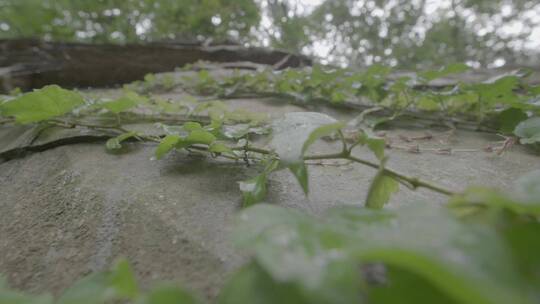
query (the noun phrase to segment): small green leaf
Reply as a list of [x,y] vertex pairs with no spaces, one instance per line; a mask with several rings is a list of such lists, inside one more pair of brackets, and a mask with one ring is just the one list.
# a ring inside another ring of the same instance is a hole
[[213,143],[216,139],[216,138],[213,134],[208,131],[201,129],[193,129],[195,130],[191,131],[187,137],[181,139],[180,143],[181,145],[186,144],[190,145],[193,144],[204,144],[209,145]]
[[463,73],[471,68],[466,65],[461,63],[456,63],[458,64],[452,64],[442,68],[438,70],[434,70],[422,72],[418,74],[424,81],[428,82],[432,80],[444,77],[453,74]]
[[180,140],[180,136],[176,135],[166,135],[168,136],[164,137],[158,146],[155,152],[156,159],[160,159],[171,150],[175,147]]
[[[377,262],[401,269],[419,277],[431,288],[436,288],[445,299],[442,303],[454,302],[468,304],[480,304],[535,303],[537,298],[537,287],[529,285],[516,266],[515,260],[504,241],[497,235],[497,229],[487,229],[483,226],[456,219],[445,207],[438,204],[409,202],[392,210],[376,210],[359,207],[342,207],[329,209],[321,216],[314,217],[295,210],[264,204],[251,207],[241,213],[234,234],[237,243],[254,255],[255,262],[275,281],[299,287],[302,295],[309,296],[312,303],[363,303],[359,286],[364,286],[369,293],[370,285],[360,282],[359,267],[361,263]],[[422,293],[421,285],[409,286],[408,293]],[[384,284],[393,284],[384,277]]]
[[65,90],[56,85],[51,85],[34,91],[0,104],[0,112],[5,116],[11,116],[15,117],[16,121],[23,124],[37,122],[63,115],[84,104],[83,98],[77,93],[73,91]]
[[292,164],[288,166],[288,167],[293,174],[296,178],[301,186],[305,194],[307,195],[309,191],[308,178],[308,173],[307,168],[304,162],[300,162],[302,163]]
[[183,289],[176,286],[170,285],[164,285],[153,289],[144,297],[142,301],[137,303],[146,304],[195,304],[200,303],[195,297]]
[[[272,123],[272,131],[273,136],[270,145],[280,157],[281,161],[285,164],[293,164],[304,161],[301,159],[306,148],[318,138],[316,135],[325,134],[325,131],[330,131],[339,126],[337,121],[328,115],[314,112],[293,112],[285,114],[284,118],[277,120]],[[333,125],[329,130],[321,129],[315,132],[318,128],[326,125]],[[315,133],[311,136],[314,131]]]
[[514,130],[514,134],[520,137],[520,142],[523,144],[529,144],[540,143],[540,117],[532,117],[528,119],[519,123]]
[[384,154],[386,143],[384,139],[377,137],[366,130],[358,137],[359,144],[366,145],[375,155],[379,160],[383,160],[385,155]]
[[201,130],[202,128],[201,124],[197,122],[186,122],[185,124],[184,122],[183,129],[187,131]]
[[416,103],[416,107],[419,109],[427,111],[436,111],[440,109],[440,105],[432,98],[426,97],[428,96],[422,96]]
[[239,182],[239,187],[243,195],[243,207],[247,207],[255,204],[263,200],[266,195],[266,190],[267,175],[264,173],[248,180]]
[[67,290],[58,300],[58,304],[101,304],[110,301],[125,299],[134,299],[138,293],[138,288],[132,271],[126,260],[120,260],[111,271],[92,274],[80,280]]
[[270,160],[267,164],[263,172],[257,176],[248,180],[239,182],[239,187],[243,195],[243,207],[247,207],[257,203],[263,200],[266,196],[267,186],[266,186],[268,175],[275,170],[279,166],[279,162],[276,160]]
[[121,143],[124,141],[137,135],[137,133],[135,132],[128,132],[120,135],[116,137],[110,139],[106,142],[106,146],[107,150],[118,150],[122,148],[122,147]]
[[385,204],[389,202],[391,195],[399,190],[399,185],[397,181],[390,177],[386,175],[382,169],[376,174],[376,175],[369,188],[366,200],[366,207],[373,209],[381,209]]
[[214,142],[209,147],[209,151],[215,153],[219,153],[232,152],[232,151],[229,147],[222,143]]
[[218,300],[218,304],[249,304],[253,303],[262,304],[307,304],[312,303],[303,297],[298,287],[288,283],[275,281],[256,263],[250,263],[243,267],[232,276],[221,291]]
[[104,108],[113,113],[118,113],[126,111],[140,104],[147,104],[149,99],[132,91],[126,91],[123,96],[115,100],[95,105],[98,107]]
[[336,132],[344,127],[346,125],[342,122],[337,122],[335,123],[327,124],[319,127],[312,131],[304,142],[303,146],[302,147],[302,155],[306,152],[309,147],[310,146],[318,139],[325,136],[330,135]]
[[123,298],[134,299],[138,295],[139,291],[135,276],[127,260],[123,259],[117,262],[114,268],[112,269],[110,277],[110,285],[115,288],[118,295]]

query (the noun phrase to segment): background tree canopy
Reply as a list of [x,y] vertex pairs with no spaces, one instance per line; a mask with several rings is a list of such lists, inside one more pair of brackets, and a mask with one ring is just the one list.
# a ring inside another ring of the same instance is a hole
[[527,0],[296,0],[99,0],[94,1],[76,0],[0,0],[0,38],[37,37],[49,40],[62,40],[98,43],[105,42],[123,43],[172,40],[179,41],[204,41],[211,38],[217,41],[228,39],[248,45],[276,47],[290,51],[315,56],[323,63],[358,66],[382,63],[403,68],[438,66],[450,62],[464,62],[473,67],[497,67],[505,65],[522,65],[533,66],[538,64],[540,40],[540,2]]

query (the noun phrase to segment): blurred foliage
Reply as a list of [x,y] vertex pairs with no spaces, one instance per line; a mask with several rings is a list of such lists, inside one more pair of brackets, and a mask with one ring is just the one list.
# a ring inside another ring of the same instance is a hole
[[229,36],[246,36],[250,28],[259,22],[259,11],[253,0],[159,0],[97,0],[93,1],[77,0],[0,0],[0,34],[1,38],[26,37],[42,37],[47,39],[92,42],[124,42],[162,40],[194,40],[200,36],[222,38]]
[[538,63],[537,41],[540,35],[540,3],[532,0],[328,0],[313,1],[299,0],[103,0],[94,1],[73,0],[0,0],[0,38],[29,37],[40,37],[48,39],[93,42],[127,42],[173,40],[201,41],[211,38],[218,40],[230,39],[251,45],[270,46],[318,57],[322,62],[343,65],[368,66],[374,63],[381,63],[404,68],[418,67],[423,68],[447,64],[449,62],[466,62],[469,66],[533,65]]

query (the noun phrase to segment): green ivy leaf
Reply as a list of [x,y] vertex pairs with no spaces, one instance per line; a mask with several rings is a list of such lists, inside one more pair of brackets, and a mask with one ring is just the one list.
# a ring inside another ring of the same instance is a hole
[[374,153],[377,158],[381,161],[384,159],[385,155],[384,153],[386,144],[385,140],[372,134],[368,130],[364,130],[364,131],[360,136],[359,134],[358,140],[360,144],[365,145]]
[[[326,130],[322,129],[316,130],[320,127],[327,125],[332,125],[336,126],[337,121],[333,118],[325,114],[313,112],[293,112],[287,114],[281,119],[276,120],[272,124],[272,131],[273,137],[270,143],[271,148],[279,155],[282,162],[287,165],[302,162],[303,152],[317,139],[317,135],[324,134]],[[328,128],[332,130],[333,126]],[[315,132],[312,137],[312,132]]]
[[175,147],[180,140],[180,136],[178,135],[171,134],[166,136],[162,139],[155,152],[155,155],[157,159],[161,159],[161,158]]
[[53,304],[53,297],[50,295],[46,295],[34,296],[28,295],[15,291],[9,290],[6,285],[2,277],[0,277],[0,303],[3,304]]
[[288,166],[289,169],[296,178],[305,194],[307,195],[309,191],[308,176],[308,172],[305,163],[301,162],[302,163],[292,164]]
[[374,209],[380,209],[389,202],[391,195],[399,190],[399,183],[394,179],[390,177],[385,174],[381,167],[371,184],[368,192],[365,205],[369,208]]
[[483,83],[470,85],[464,87],[467,89],[475,92],[481,96],[481,102],[489,105],[493,105],[499,103],[511,105],[519,101],[518,97],[514,91],[519,87],[520,83],[520,78],[516,76],[512,75],[507,75],[499,77],[487,81]]
[[231,148],[222,143],[214,142],[209,147],[209,151],[215,153],[221,153],[232,152]]
[[137,132],[127,132],[115,137],[110,139],[106,142],[106,146],[107,150],[118,150],[122,148],[122,147],[121,143],[126,140],[133,137],[137,136]]
[[[349,275],[348,270],[355,270],[357,278],[360,263],[381,262],[419,276],[424,282],[437,289],[448,299],[467,304],[479,304],[534,303],[527,284],[520,275],[512,256],[495,230],[457,220],[446,208],[432,203],[409,203],[394,210],[376,210],[357,207],[332,208],[320,217],[313,217],[297,211],[269,205],[256,205],[241,213],[234,235],[237,243],[253,253],[255,262],[275,281],[297,285],[304,294],[314,298],[314,303],[361,303],[358,287],[362,284]],[[410,286],[408,292],[421,294],[424,290],[419,286]]]
[[466,65],[467,64],[459,63],[455,63],[457,64],[452,64],[442,68],[438,70],[433,70],[422,72],[418,74],[425,82],[429,82],[429,81],[447,76],[452,74],[456,74],[465,72],[469,70],[471,68]]
[[57,304],[101,304],[110,301],[125,299],[134,299],[138,292],[138,290],[133,273],[126,261],[120,261],[111,272],[96,273],[86,277],[76,283],[66,291],[58,300]]
[[113,101],[108,102],[98,105],[103,108],[104,108],[113,113],[118,113],[126,111],[136,106],[140,103],[144,102],[147,99],[139,95],[134,92],[128,92],[121,97]]
[[115,288],[118,295],[123,298],[132,299],[136,298],[139,292],[138,285],[136,281],[135,276],[127,260],[123,259],[116,263],[110,274],[110,285]]
[[299,288],[293,285],[273,280],[260,266],[255,263],[249,263],[234,274],[221,291],[218,300],[217,304],[250,304],[254,303],[261,304],[308,304],[313,303],[306,300],[301,294]]
[[201,130],[203,129],[200,123],[196,122],[187,122],[183,124],[183,129],[187,131]]
[[195,304],[200,303],[195,297],[183,289],[172,285],[163,285],[153,289],[144,297],[142,301],[136,303],[145,304]]
[[266,196],[267,186],[266,186],[268,175],[275,170],[279,166],[279,162],[275,160],[271,160],[266,166],[263,172],[257,176],[248,180],[239,182],[239,187],[243,195],[243,207],[247,207],[255,204],[263,200]]
[[267,178],[267,174],[264,173],[248,180],[239,182],[239,187],[243,195],[243,207],[248,207],[257,203],[263,200],[266,195],[267,188],[266,187]]
[[427,96],[423,96],[419,98],[419,99],[416,103],[416,107],[419,109],[427,111],[435,111],[440,110],[440,105],[434,99]]
[[306,194],[308,190],[308,180],[307,169],[303,162],[303,156],[305,151],[319,138],[332,133],[343,127],[342,123],[338,122],[333,118],[325,114],[310,112],[295,112],[285,114],[284,118],[277,120],[272,123],[273,137],[270,143],[271,148],[278,154],[282,163],[290,169],[299,182]]
[[523,110],[515,108],[509,108],[499,113],[495,119],[498,126],[498,130],[504,133],[512,133],[518,124],[522,121],[526,120],[528,116]]
[[84,105],[84,100],[79,94],[73,91],[65,90],[56,85],[51,85],[34,91],[0,104],[0,112],[5,116],[11,116],[15,117],[16,121],[23,124],[43,121],[49,119],[66,114],[79,106]]
[[313,143],[320,138],[330,135],[342,129],[345,125],[343,122],[337,122],[335,123],[327,124],[316,128],[312,131],[309,134],[307,138],[304,142],[301,150],[302,156]]
[[519,123],[514,130],[514,134],[520,137],[520,142],[523,144],[529,144],[540,143],[540,117],[532,117],[528,119]]
[[210,132],[203,129],[193,129],[189,134],[189,135],[184,138],[181,138],[177,145],[177,147],[185,147],[194,144],[202,144],[209,145],[213,143],[216,139],[216,137]]
[[449,205],[453,208],[462,213],[469,214],[474,212],[487,210],[503,209],[511,211],[516,214],[536,217],[540,216],[540,170],[535,170],[524,175],[516,180],[513,190],[507,193],[502,193],[496,189],[473,186],[466,189],[462,194],[454,196],[450,201]]

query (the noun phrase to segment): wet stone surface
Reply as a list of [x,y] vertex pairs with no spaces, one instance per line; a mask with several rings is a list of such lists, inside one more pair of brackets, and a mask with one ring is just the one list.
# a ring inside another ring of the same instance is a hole
[[[107,269],[118,257],[126,257],[132,264],[143,286],[166,280],[173,280],[209,298],[215,297],[227,276],[246,259],[245,254],[236,250],[230,240],[230,232],[242,198],[237,182],[258,174],[258,168],[228,161],[201,158],[178,151],[159,161],[151,160],[155,146],[149,144],[129,143],[126,154],[107,154],[103,142],[66,145],[0,163],[0,271],[12,287],[34,292],[50,291],[57,294],[77,279],[93,271]],[[506,188],[520,175],[540,167],[538,156],[518,145],[501,155],[485,152],[483,148],[501,139],[495,135],[460,131],[451,134],[446,130],[392,129],[384,132],[395,148],[387,150],[389,157],[388,167],[413,176],[417,176],[456,190],[475,184]],[[318,213],[329,207],[342,204],[362,204],[375,170],[359,165],[327,160],[309,163],[310,194],[306,197],[289,171],[279,171],[270,175],[267,202]],[[268,113],[276,117],[292,111],[307,111],[300,107],[256,100],[227,100],[231,106]],[[403,188],[391,199],[391,207],[418,199],[442,204],[447,198],[427,190],[412,191]],[[309,149],[308,154],[339,152],[340,143],[320,140]],[[374,159],[368,150],[360,148],[354,151],[358,157]],[[352,118],[352,114],[332,112],[336,119]],[[448,147],[454,149],[450,156],[444,153]],[[427,131],[432,138],[424,138]]]

